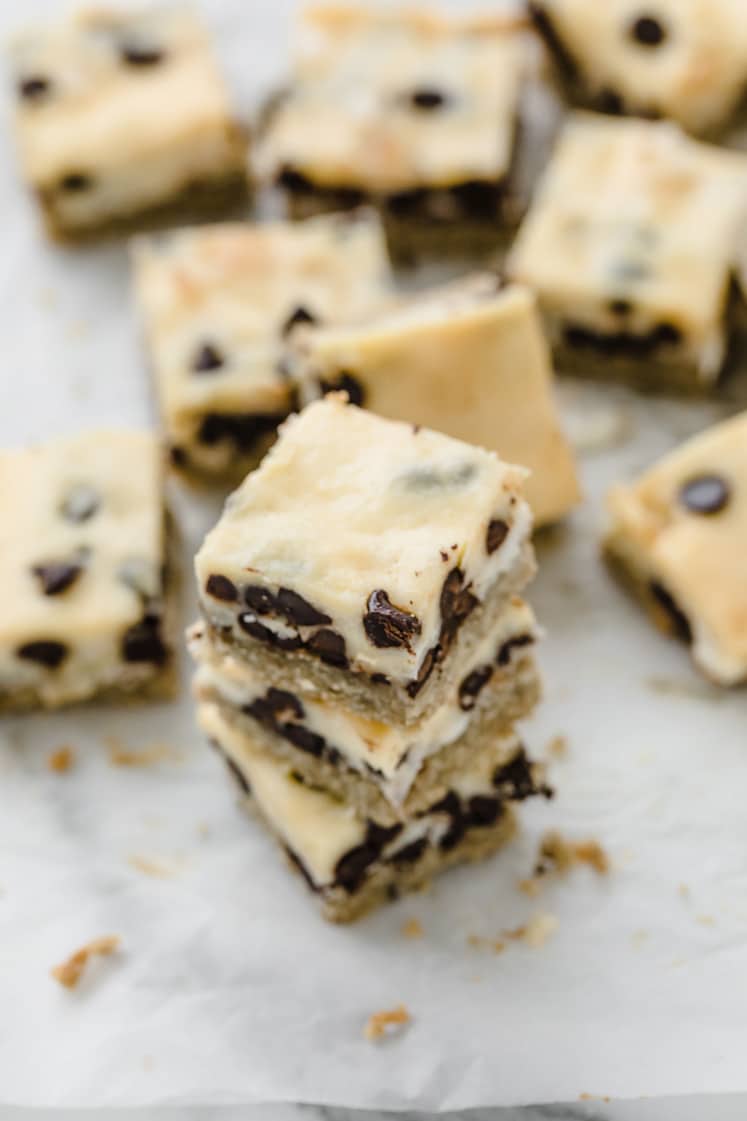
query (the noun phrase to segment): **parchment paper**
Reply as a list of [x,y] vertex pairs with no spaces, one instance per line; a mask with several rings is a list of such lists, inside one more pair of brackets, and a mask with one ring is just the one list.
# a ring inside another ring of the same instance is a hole
[[[547,697],[525,734],[538,755],[555,735],[567,736],[568,755],[550,765],[557,801],[526,808],[524,836],[505,856],[441,879],[427,895],[405,900],[350,928],[328,927],[264,833],[239,810],[222,767],[194,730],[186,682],[180,704],[124,709],[104,708],[4,721],[0,746],[0,1103],[31,1106],[117,1106],[311,1101],[380,1108],[446,1108],[576,1099],[581,1094],[625,1096],[747,1091],[744,1044],[747,992],[747,694],[711,689],[691,670],[685,650],[659,636],[610,579],[596,557],[602,492],[729,408],[639,399],[621,390],[562,385],[564,413],[580,445],[588,503],[565,526],[540,540],[541,573],[531,596],[548,634],[541,653]],[[120,246],[66,253],[44,245],[16,176],[5,128],[0,179],[3,444],[13,444],[102,422],[150,422],[149,392],[129,304],[126,257]],[[283,30],[292,2],[205,4],[239,95],[245,100],[282,68]],[[583,867],[533,900],[518,891],[515,882],[530,873],[541,833],[553,826],[575,839],[596,838],[615,865],[605,879]],[[95,967],[75,992],[63,991],[49,976],[50,967],[86,941],[105,932],[122,935],[123,952]],[[469,943],[471,934],[491,942],[540,911],[558,917],[557,932],[541,949],[510,941],[502,954]],[[189,587],[189,559],[218,506],[182,493],[176,497]],[[409,1008],[413,1024],[399,1037],[377,1047],[362,1038],[368,1014],[401,1003]],[[47,753],[64,743],[75,747],[76,767],[62,776],[46,769]],[[151,752],[149,767],[113,766],[111,746]],[[408,941],[400,929],[415,916],[425,937]],[[36,2],[33,15],[61,6]],[[191,594],[185,597],[184,623],[192,616]]]

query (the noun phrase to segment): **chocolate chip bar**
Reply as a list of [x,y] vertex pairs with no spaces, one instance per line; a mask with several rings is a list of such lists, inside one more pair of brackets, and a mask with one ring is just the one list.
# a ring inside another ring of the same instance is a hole
[[561,83],[573,101],[604,113],[673,118],[690,132],[702,134],[724,127],[734,115],[747,89],[747,27],[742,0],[656,0],[648,6],[637,0],[618,0],[614,3],[591,0],[530,0],[528,7],[536,29],[545,42]]
[[571,373],[623,378],[645,389],[705,390],[715,384],[725,367],[731,334],[730,290],[745,237],[747,210],[747,158],[688,139],[674,124],[578,115],[566,126],[509,258],[508,273],[536,290],[559,365]]
[[217,213],[241,196],[246,190],[246,140],[232,117],[226,89],[201,23],[189,9],[165,7],[133,12],[96,8],[83,11],[66,23],[30,31],[16,41],[11,54],[17,99],[16,135],[25,177],[37,197],[48,232],[55,238],[75,239],[129,227],[183,210]]
[[324,4],[305,9],[299,25],[299,44],[289,90],[277,99],[257,142],[255,165],[259,178],[282,187],[296,215],[373,201],[382,206],[394,251],[400,254],[451,247],[484,249],[498,241],[501,229],[515,225],[517,206],[515,171],[520,93],[524,66],[524,44],[514,19],[498,15],[446,17],[424,9],[406,10]]
[[290,673],[304,677],[321,693],[340,697],[347,706],[388,722],[414,722],[440,706],[456,688],[466,662],[500,617],[511,595],[519,592],[532,577],[531,512],[521,493],[525,470],[501,462],[494,454],[416,426],[384,420],[348,404],[341,393],[316,402],[283,424],[281,439],[227,502],[222,518],[203,543],[195,562],[201,609],[217,650],[246,660],[282,689]]
[[731,686],[747,682],[747,585],[744,544],[747,539],[747,413],[743,413],[696,436],[660,461],[635,482],[612,489],[608,501],[612,524],[604,545],[608,556],[640,596],[660,628],[689,642],[694,663],[706,676],[720,685]]
[[89,699],[170,695],[174,685],[174,659],[171,645],[166,531],[162,493],[162,455],[158,442],[149,432],[99,431],[25,450],[0,452],[0,507],[5,528],[0,564],[4,601],[0,630],[0,711],[52,708]]
[[507,606],[497,625],[463,666],[460,682],[450,699],[430,716],[410,725],[389,724],[340,706],[336,699],[308,693],[300,694],[273,685],[256,669],[234,656],[217,653],[200,623],[190,633],[190,650],[198,665],[194,688],[199,702],[216,704],[227,721],[249,736],[269,754],[286,763],[309,784],[342,799],[363,814],[388,824],[424,811],[439,796],[447,794],[450,782],[481,753],[493,750],[493,745],[533,708],[539,696],[539,683],[532,651],[538,632],[532,610],[517,596]]
[[296,404],[286,357],[291,340],[319,323],[363,316],[387,300],[390,277],[383,234],[375,213],[358,212],[295,223],[229,224],[182,230],[161,239],[141,238],[134,243],[135,286],[164,425],[174,465],[187,476],[213,483],[237,484],[260,459],[274,439],[277,427]]
[[217,706],[205,703],[198,708],[198,720],[204,732],[225,758],[243,796],[283,846],[290,864],[318,897],[325,917],[335,922],[353,921],[374,907],[405,892],[422,889],[435,874],[455,864],[487,857],[512,838],[516,828],[512,805],[540,793],[551,793],[537,778],[518,738],[512,736],[496,746],[497,757],[488,755],[456,777],[448,792],[407,823],[385,824],[352,810],[337,798],[304,782],[291,766],[268,755],[254,739],[228,722]]
[[345,389],[353,402],[386,417],[418,423],[491,450],[532,471],[523,488],[538,525],[559,520],[579,501],[579,488],[572,453],[562,431],[553,397],[552,368],[532,293],[518,286],[501,287],[496,275],[484,273],[424,294],[405,306],[368,319],[364,325],[323,328],[298,340],[295,371],[303,403],[334,389]]

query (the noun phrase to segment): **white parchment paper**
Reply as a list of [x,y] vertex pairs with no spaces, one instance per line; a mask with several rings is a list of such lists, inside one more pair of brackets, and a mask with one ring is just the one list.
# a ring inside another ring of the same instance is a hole
[[[568,756],[550,765],[557,801],[526,808],[524,836],[505,856],[440,879],[429,894],[401,902],[350,928],[328,927],[264,833],[241,813],[222,767],[194,729],[185,680],[182,703],[142,708],[89,710],[3,721],[0,742],[0,1103],[30,1106],[118,1106],[311,1101],[370,1107],[436,1109],[575,1099],[582,1094],[625,1096],[747,1091],[744,1045],[747,1001],[747,693],[711,689],[691,669],[684,649],[658,636],[610,579],[596,557],[602,495],[611,481],[630,475],[729,408],[637,399],[624,391],[563,385],[564,414],[581,445],[587,504],[566,525],[540,541],[541,573],[531,597],[549,634],[541,652],[547,698],[526,729],[527,742],[540,755],[553,735],[568,737]],[[149,393],[129,301],[126,256],[119,246],[67,253],[44,245],[18,183],[5,129],[0,176],[1,440],[9,445],[103,422],[151,422]],[[212,0],[204,6],[244,104],[282,68],[284,29],[292,4]],[[615,867],[606,879],[582,869],[533,900],[520,893],[515,882],[530,873],[539,837],[549,827],[603,843]],[[50,979],[49,968],[81,944],[105,932],[122,935],[123,953],[95,967],[75,992],[64,991]],[[540,949],[512,942],[501,955],[469,944],[470,934],[493,940],[541,911],[558,917],[558,932]],[[414,1019],[405,1034],[379,1047],[363,1040],[362,1027],[370,1012],[404,1003]],[[188,580],[191,554],[218,507],[181,493],[177,500]],[[117,767],[110,760],[111,739],[132,750],[150,749],[155,761],[148,767]],[[47,770],[47,753],[64,743],[75,747],[76,767],[64,776]],[[415,916],[425,937],[408,941],[400,929]],[[61,7],[36,0],[29,15]],[[19,17],[2,5],[3,25]],[[184,623],[194,609],[185,596]]]

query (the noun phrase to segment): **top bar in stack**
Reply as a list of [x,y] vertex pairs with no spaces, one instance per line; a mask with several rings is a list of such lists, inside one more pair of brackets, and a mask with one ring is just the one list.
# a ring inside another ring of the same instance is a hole
[[202,610],[215,648],[258,668],[269,683],[282,688],[292,674],[311,692],[335,696],[347,707],[388,722],[413,723],[446,702],[458,687],[463,668],[504,611],[510,598],[524,587],[534,573],[530,509],[520,493],[526,471],[502,462],[494,454],[417,426],[382,420],[347,403],[343,395],[333,394],[286,422],[279,442],[227,502],[224,514],[197,554],[196,571]]

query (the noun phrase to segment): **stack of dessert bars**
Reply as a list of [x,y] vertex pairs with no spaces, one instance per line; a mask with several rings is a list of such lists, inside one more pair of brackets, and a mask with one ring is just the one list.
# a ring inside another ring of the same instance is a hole
[[487,856],[512,836],[515,826],[512,804],[548,790],[527,756],[514,726],[538,701],[539,683],[531,648],[538,633],[532,610],[519,595],[534,574],[530,508],[521,493],[526,471],[500,461],[495,454],[423,428],[362,412],[339,392],[313,404],[283,424],[278,442],[233,495],[195,558],[202,619],[190,631],[190,647],[198,665],[195,688],[200,726],[224,755],[247,797],[334,921],[352,920],[382,901],[421,886],[442,867]]

